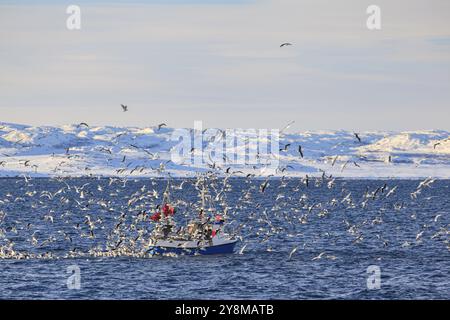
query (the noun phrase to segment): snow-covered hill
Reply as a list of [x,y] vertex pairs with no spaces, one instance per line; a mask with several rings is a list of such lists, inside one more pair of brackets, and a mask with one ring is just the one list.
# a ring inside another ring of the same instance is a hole
[[[277,168],[266,168],[263,155],[258,159],[259,164],[252,163],[247,165],[222,163],[206,160],[202,163],[193,163],[189,161],[174,164],[172,156],[178,142],[171,139],[174,129],[153,127],[143,128],[130,127],[124,128],[106,126],[102,127],[89,127],[85,125],[71,125],[56,127],[43,126],[39,127],[5,123],[0,123],[0,176],[19,176],[24,174],[34,176],[126,176],[130,177],[155,176],[192,176],[199,172],[210,170],[244,176],[251,173],[256,176],[277,175],[299,176],[310,175],[321,175],[323,171],[338,177],[388,178],[386,177],[409,178],[430,176],[450,179],[450,133],[445,131],[388,132],[359,132],[360,142],[351,131],[325,131],[286,133],[279,138],[281,153],[269,156],[278,162]],[[203,148],[213,143],[217,143],[217,139],[204,139]],[[202,156],[201,150],[193,149],[191,153],[193,158]],[[255,140],[255,137],[242,136],[243,140]],[[299,151],[299,145],[303,153],[303,159]],[[200,135],[201,131],[194,134]]]

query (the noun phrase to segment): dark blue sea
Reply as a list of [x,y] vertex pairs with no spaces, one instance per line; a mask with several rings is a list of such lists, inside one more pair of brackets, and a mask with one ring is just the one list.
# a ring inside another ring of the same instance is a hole
[[[0,178],[0,299],[450,299],[450,258],[448,229],[450,221],[450,180],[440,180],[419,189],[420,180],[335,180],[318,178],[307,181],[293,178],[269,180],[262,192],[265,180],[238,178],[211,178],[207,180],[211,208],[226,216],[226,229],[240,238],[234,254],[210,256],[146,256],[143,251],[153,226],[148,217],[162,201],[162,195],[168,184],[168,179],[113,180],[106,178],[51,179],[47,178],[22,179]],[[170,197],[177,210],[175,218],[180,225],[196,215],[199,199],[194,179],[172,179],[169,185]],[[79,289],[67,285],[76,268]],[[107,253],[99,257],[96,252]]]

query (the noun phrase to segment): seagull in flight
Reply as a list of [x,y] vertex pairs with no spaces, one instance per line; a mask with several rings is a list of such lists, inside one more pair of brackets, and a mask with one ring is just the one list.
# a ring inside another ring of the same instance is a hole
[[287,144],[282,148],[279,149],[279,151],[282,151],[287,152],[289,148],[289,146],[292,144],[289,143]]
[[292,260],[291,259],[293,255],[297,250],[298,247],[297,246],[293,248],[290,253],[289,256],[288,260]]
[[300,154],[301,158],[305,157],[304,156],[301,145],[298,146],[298,151]]
[[325,255],[325,252],[321,252],[319,255],[313,258],[312,257],[312,261],[318,260],[323,258],[322,257]]
[[354,133],[354,134],[356,138],[359,142],[359,143],[363,142],[361,140],[361,138],[360,138],[358,133]]
[[280,46],[280,48],[287,46],[292,46],[292,44],[287,42],[286,43],[282,43]]
[[284,131],[291,127],[292,124],[296,122],[294,121],[292,121],[288,123],[285,127],[281,129],[279,135],[280,133],[280,135],[284,133]]
[[264,192],[267,186],[268,186],[268,181],[269,183],[268,178],[264,183],[260,185],[260,191],[263,192]]
[[121,106],[123,110],[123,112],[129,111],[128,110],[128,106],[126,105],[121,104]]
[[243,244],[245,245],[240,249],[239,254],[242,255],[243,254],[245,249],[247,246],[247,244]]

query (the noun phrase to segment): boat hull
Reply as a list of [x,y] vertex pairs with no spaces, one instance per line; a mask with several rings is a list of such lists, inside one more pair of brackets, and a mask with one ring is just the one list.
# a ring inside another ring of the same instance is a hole
[[158,241],[153,245],[149,246],[148,254],[155,255],[173,254],[180,255],[203,255],[226,254],[232,254],[234,250],[237,240],[218,240],[211,243],[198,245],[192,241]]

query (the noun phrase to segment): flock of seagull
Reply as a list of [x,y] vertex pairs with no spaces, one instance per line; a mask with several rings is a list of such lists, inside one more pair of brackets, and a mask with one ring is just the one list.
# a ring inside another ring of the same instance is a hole
[[[421,244],[426,240],[440,241],[450,251],[448,226],[442,218],[442,213],[435,215],[417,226],[414,234],[398,243],[383,232],[379,225],[397,223],[399,228],[406,221],[392,222],[390,215],[401,212],[405,214],[402,218],[415,222],[418,218],[416,213],[411,213],[404,197],[394,198],[400,186],[383,183],[371,189],[353,188],[346,182],[323,173],[322,177],[287,178],[275,179],[268,177],[264,179],[238,178],[234,171],[221,176],[212,171],[192,179],[165,179],[160,178],[132,179],[119,177],[103,178],[54,178],[44,179],[25,177],[8,180],[8,185],[13,186],[0,200],[0,259],[52,259],[86,257],[115,257],[120,256],[147,257],[151,228],[150,217],[162,203],[164,188],[168,185],[172,194],[171,203],[177,210],[177,219],[188,221],[200,211],[199,190],[200,181],[208,182],[208,205],[225,216],[227,229],[241,240],[240,254],[245,254],[249,248],[271,252],[285,252],[287,261],[294,259],[301,250],[314,252],[316,248],[330,248],[343,241],[348,245],[362,245],[367,239],[383,248],[406,248]],[[436,179],[428,178],[419,183],[415,189],[409,191],[410,201],[432,201],[433,196],[420,198],[425,190],[431,188]],[[311,260],[334,260],[340,258],[331,249],[317,252]],[[330,230],[315,229],[331,218],[333,222]],[[293,245],[287,252],[286,245]]]

